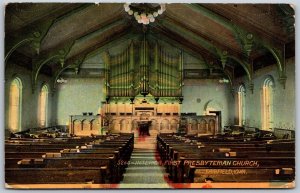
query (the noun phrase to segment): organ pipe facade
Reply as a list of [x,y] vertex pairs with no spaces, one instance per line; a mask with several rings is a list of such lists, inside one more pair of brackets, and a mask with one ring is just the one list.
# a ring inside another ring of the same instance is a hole
[[127,97],[133,99],[138,95],[148,96],[150,94],[158,100],[161,97],[170,97],[182,99],[183,73],[183,52],[171,53],[167,51],[167,49],[160,45],[157,41],[150,44],[144,35],[143,40],[136,43],[132,41],[128,47],[124,51],[117,55],[111,57],[107,52],[105,55],[105,89],[107,101],[111,98]]

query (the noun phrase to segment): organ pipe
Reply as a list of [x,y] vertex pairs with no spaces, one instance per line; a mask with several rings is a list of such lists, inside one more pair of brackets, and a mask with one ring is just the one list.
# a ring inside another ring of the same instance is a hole
[[129,48],[127,48],[126,51],[126,73],[125,74],[126,78],[126,82],[125,86],[126,84],[125,96],[128,96],[128,85],[129,87],[128,81],[128,77],[129,79],[128,74],[128,65],[129,63],[128,58],[128,54]]
[[[105,91],[108,97],[136,97],[138,90],[142,95],[146,95],[149,93],[155,97],[178,97],[182,95],[183,69],[183,54],[182,50],[175,58],[163,47],[158,44],[158,42],[154,42],[154,46],[150,47],[145,35],[139,47],[138,55],[135,57],[134,53],[135,49],[133,42],[130,42],[129,46],[121,53],[113,57],[108,57],[110,62],[105,62],[105,74],[106,84]],[[138,58],[138,61],[134,60]]]
[[[156,80],[156,86],[160,85],[159,84],[159,81],[158,76],[159,76],[158,72],[159,74],[158,67],[158,61],[159,63],[158,58],[158,53],[159,55],[158,50],[158,44],[156,41],[154,54],[155,59],[154,61],[155,65],[154,63],[155,68]],[[155,87],[155,94],[157,97],[158,93],[158,87]]]
[[166,90],[167,91],[166,89],[167,83],[166,68],[166,54],[167,54],[165,50],[164,51],[164,96],[167,96]]
[[159,89],[160,95],[161,97],[163,93],[162,92],[162,49],[160,46],[160,74],[159,72],[160,77],[158,78],[160,78],[159,82],[160,80],[160,86],[159,84],[160,87],[160,91]]
[[129,58],[130,56],[130,70],[131,82],[131,86],[132,86],[130,90],[131,92],[131,96],[135,95],[134,94],[134,76],[133,78],[134,74],[134,53],[133,42],[131,42],[130,47],[129,54],[130,54]]
[[121,54],[122,58],[122,66],[121,70],[122,68],[121,77],[121,83],[122,87],[121,85],[121,92],[122,90],[121,96],[124,96],[125,80],[125,75],[124,77],[125,72],[124,74],[125,70],[125,61],[124,54],[125,52]]

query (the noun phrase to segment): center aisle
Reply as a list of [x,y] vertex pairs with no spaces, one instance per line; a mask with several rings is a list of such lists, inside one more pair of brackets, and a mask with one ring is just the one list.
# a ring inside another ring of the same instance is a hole
[[124,178],[119,187],[122,188],[170,188],[164,177],[167,175],[165,171],[164,167],[159,165],[159,159],[156,158],[160,157],[156,151],[156,137],[150,136],[144,137],[136,137],[135,139],[133,152],[125,174],[124,173]]

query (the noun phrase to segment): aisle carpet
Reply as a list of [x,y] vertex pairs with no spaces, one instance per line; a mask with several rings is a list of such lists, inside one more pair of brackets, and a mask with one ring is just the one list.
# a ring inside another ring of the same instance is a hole
[[168,184],[165,180],[166,173],[164,167],[161,166],[158,154],[156,151],[156,138],[151,136],[144,137],[135,137],[135,146],[127,169],[123,179],[119,187],[122,188],[169,188]]

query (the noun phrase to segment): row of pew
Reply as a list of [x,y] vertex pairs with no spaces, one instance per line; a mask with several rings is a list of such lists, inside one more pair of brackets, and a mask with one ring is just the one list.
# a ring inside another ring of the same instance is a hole
[[52,126],[41,128],[29,128],[19,132],[9,133],[9,137],[12,138],[23,138],[21,139],[27,138],[27,139],[31,138],[35,139],[44,138],[53,138],[70,137],[70,135],[68,132],[66,127],[57,125],[56,126]]
[[116,134],[114,135],[97,136],[89,137],[57,138],[40,139],[12,138],[5,141],[5,182],[8,184],[81,184],[87,183],[104,184],[118,183],[122,180],[127,164],[118,164],[125,159],[125,163],[129,160],[134,147],[134,138],[133,134]]
[[176,183],[200,183],[204,182],[208,179],[215,182],[290,182],[295,180],[295,140],[244,140],[231,138],[210,136],[203,136],[199,137],[193,136],[181,136],[177,134],[161,134],[157,136],[157,149],[160,155],[162,163],[166,169],[171,180]]

